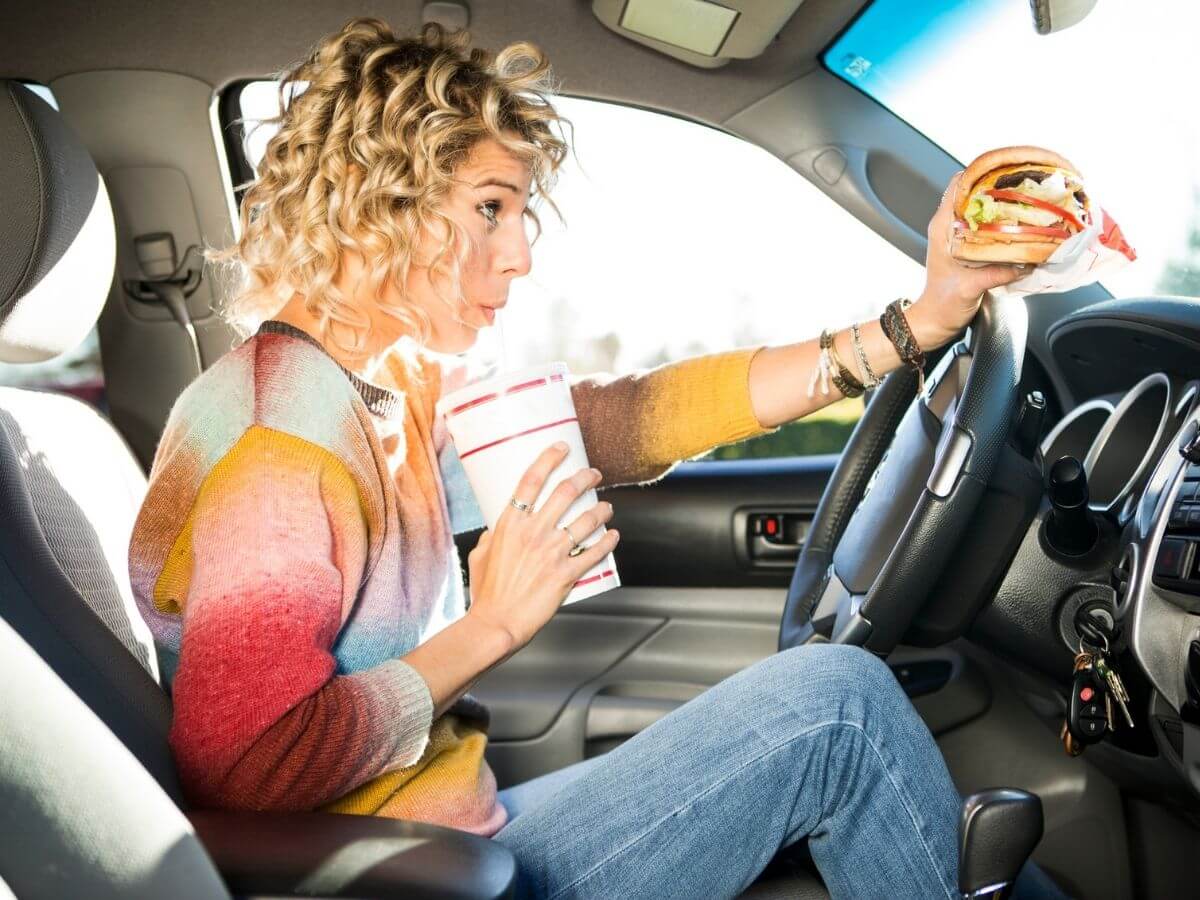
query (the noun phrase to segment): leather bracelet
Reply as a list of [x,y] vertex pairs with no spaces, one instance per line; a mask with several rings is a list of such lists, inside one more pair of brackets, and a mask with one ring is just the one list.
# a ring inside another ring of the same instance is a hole
[[865,387],[849,370],[842,362],[837,352],[833,336],[828,330],[824,330],[821,335],[821,347],[829,352],[835,368],[830,374],[834,384],[846,397],[853,398],[860,396],[864,393]]
[[881,315],[879,320],[884,333],[893,344],[902,362],[916,370],[918,377],[918,395],[924,392],[924,369],[926,358],[914,336],[904,312],[913,303],[905,299],[898,299],[889,304]]

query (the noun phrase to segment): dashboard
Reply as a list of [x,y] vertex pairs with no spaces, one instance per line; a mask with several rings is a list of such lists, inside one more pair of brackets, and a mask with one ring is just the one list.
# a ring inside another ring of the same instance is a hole
[[1200,506],[1192,502],[1200,491],[1200,466],[1186,457],[1200,458],[1200,409],[1193,408],[1162,454],[1142,494],[1134,519],[1127,528],[1130,582],[1119,612],[1128,623],[1130,651],[1155,690],[1150,712],[1151,725],[1174,769],[1200,793],[1200,778],[1187,760],[1200,758],[1200,619],[1200,572],[1196,553],[1200,530]]
[[1091,550],[1073,557],[1047,543],[1047,522],[1053,515],[1049,500],[1043,499],[993,596],[972,627],[972,635],[1042,677],[1047,720],[1053,719],[1066,692],[1079,639],[1074,617],[1084,604],[1102,604],[1114,610],[1119,635],[1114,654],[1135,703],[1136,728],[1117,730],[1089,751],[1089,759],[1129,786],[1163,790],[1165,785],[1191,785],[1193,806],[1200,798],[1200,304],[1183,299],[1150,298],[1105,302],[1086,307],[1052,325],[1047,335],[1052,370],[1067,384],[1069,410],[1039,441],[1044,472],[1064,455],[1082,461],[1099,536]]

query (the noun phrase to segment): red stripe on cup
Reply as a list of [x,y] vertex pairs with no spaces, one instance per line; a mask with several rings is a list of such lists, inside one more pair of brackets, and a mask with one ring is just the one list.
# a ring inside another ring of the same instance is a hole
[[[564,377],[560,374],[549,376],[549,380],[541,378],[512,386],[504,391],[505,395],[516,393],[534,387],[547,385],[552,382],[561,382]],[[451,417],[468,409],[479,406],[498,398],[499,394],[491,393],[474,399],[458,406],[446,413],[447,418]]]
[[460,455],[460,460],[464,459],[473,454],[506,442],[513,439],[567,423],[577,421],[577,417],[570,417],[522,431],[488,443],[472,449]]
[[495,399],[498,396],[494,393],[481,396],[458,406],[449,411],[448,416],[452,416],[473,407],[478,406]]
[[578,587],[586,585],[610,576],[616,574],[611,570],[606,570],[600,574],[584,579],[575,582],[573,587]]
[[535,380],[512,386],[505,391],[505,394],[511,394],[534,387],[546,385],[547,383],[546,379],[541,378]]

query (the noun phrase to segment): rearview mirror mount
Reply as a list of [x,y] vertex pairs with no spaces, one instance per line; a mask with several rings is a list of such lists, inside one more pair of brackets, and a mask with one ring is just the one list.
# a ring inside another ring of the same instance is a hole
[[1030,0],[1030,6],[1037,34],[1046,35],[1064,30],[1078,23],[1094,9],[1097,0]]

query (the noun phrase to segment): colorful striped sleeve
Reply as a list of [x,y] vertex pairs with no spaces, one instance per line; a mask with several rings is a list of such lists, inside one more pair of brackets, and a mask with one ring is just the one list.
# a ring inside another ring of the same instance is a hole
[[700,356],[618,376],[607,373],[572,378],[572,396],[591,465],[601,470],[604,486],[650,482],[662,477],[678,462],[704,453],[715,447],[778,431],[761,425],[753,412],[749,387],[749,367],[760,346]]
[[332,647],[357,595],[367,556],[367,531],[357,489],[346,467],[329,451],[295,436],[253,425],[206,476],[188,520],[160,578],[185,586],[184,601],[180,660],[173,686],[175,713],[169,738],[186,793],[197,805],[247,809],[304,810],[328,803],[378,775],[415,763],[426,749],[434,705],[420,673],[398,658],[350,675],[337,675]]

